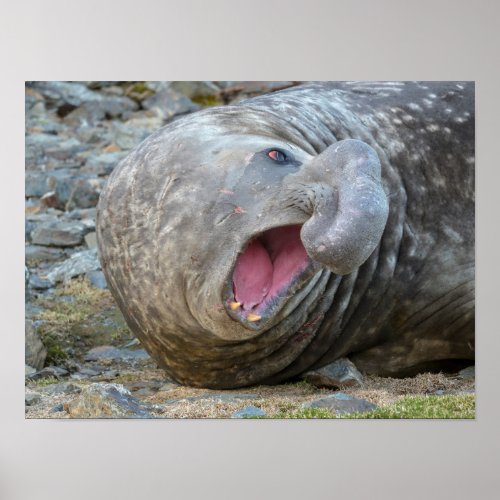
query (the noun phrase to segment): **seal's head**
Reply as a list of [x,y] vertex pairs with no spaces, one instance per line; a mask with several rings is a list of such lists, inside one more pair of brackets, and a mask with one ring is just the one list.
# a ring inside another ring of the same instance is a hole
[[[250,105],[212,109],[188,116],[160,130],[140,145],[113,172],[99,202],[97,230],[102,264],[110,287],[129,325],[155,359],[179,381],[195,385],[231,387],[256,382],[278,370],[294,356],[294,350],[286,348],[292,336],[307,319],[326,273],[347,274],[363,263],[378,245],[387,219],[388,205],[380,180],[380,164],[376,154],[367,144],[354,140],[335,142],[321,151],[315,151],[303,134],[284,118]],[[269,363],[255,363],[276,350],[281,350],[280,358]]]

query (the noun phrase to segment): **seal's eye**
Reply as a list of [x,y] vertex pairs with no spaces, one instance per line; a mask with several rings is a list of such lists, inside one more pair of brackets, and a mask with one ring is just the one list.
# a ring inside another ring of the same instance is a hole
[[277,150],[272,150],[267,153],[269,157],[275,161],[280,162],[284,162],[288,160],[288,158],[284,152]]

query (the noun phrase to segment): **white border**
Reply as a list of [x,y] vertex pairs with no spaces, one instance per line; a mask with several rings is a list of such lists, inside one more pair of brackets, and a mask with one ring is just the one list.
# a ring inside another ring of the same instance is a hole
[[[0,118],[2,195],[2,268],[0,307],[2,322],[0,417],[0,498],[7,500],[138,498],[332,498],[340,495],[351,499],[495,498],[499,487],[498,377],[499,335],[496,318],[499,270],[498,233],[498,145],[499,87],[498,82],[499,6],[494,2],[420,0],[412,3],[394,0],[358,1],[309,0],[302,3],[282,0],[255,0],[109,1],[25,0],[2,5],[0,15],[0,46],[2,65],[2,114]],[[228,79],[232,80],[381,79],[477,80],[477,223],[478,303],[477,307],[478,383],[478,418],[474,421],[132,421],[25,421],[23,402],[23,350],[24,326],[23,282],[24,80]]]

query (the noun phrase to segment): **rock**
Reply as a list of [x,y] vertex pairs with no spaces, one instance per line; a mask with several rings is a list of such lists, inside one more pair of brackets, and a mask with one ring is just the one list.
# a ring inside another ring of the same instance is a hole
[[128,126],[122,123],[117,122],[113,122],[110,129],[111,138],[113,143],[117,145],[123,150],[127,151],[135,147],[147,137],[151,134],[151,130],[147,128],[139,128],[132,126]]
[[43,366],[47,355],[47,351],[44,346],[37,332],[34,327],[32,320],[27,319],[25,322],[25,363],[30,366],[38,370],[40,370]]
[[92,249],[97,247],[96,235],[95,231],[93,232],[91,232],[85,235],[84,240],[88,248]]
[[146,406],[136,399],[130,393],[123,385],[117,384],[109,384],[93,383],[83,389],[81,395],[76,399],[64,405],[64,409],[68,412],[71,418],[150,418],[151,415]]
[[104,153],[99,155],[92,155],[88,157],[86,161],[85,166],[81,168],[81,172],[89,172],[99,176],[106,176],[110,174],[118,163],[126,156],[126,152],[112,152],[108,153]]
[[25,240],[26,242],[30,242],[31,240],[31,234],[34,229],[35,229],[35,225],[32,221],[26,220],[25,221]]
[[337,388],[342,387],[363,386],[363,377],[354,364],[348,358],[341,358],[321,368],[307,372],[302,377],[309,383],[318,387],[328,387]]
[[140,360],[145,360],[150,359],[149,354],[143,349],[132,350],[128,349],[122,349],[111,346],[99,346],[88,351],[84,358],[86,361],[109,360],[121,361]]
[[29,287],[35,290],[46,290],[53,287],[55,285],[51,281],[41,278],[40,277],[36,275],[32,275],[29,280]]
[[94,249],[86,250],[74,253],[71,257],[60,264],[53,266],[46,276],[47,279],[53,283],[62,282],[67,282],[72,278],[86,273],[92,271],[99,270],[101,266],[97,254],[97,250],[95,247]]
[[26,364],[25,365],[25,376],[30,375],[36,372],[37,370],[33,367]]
[[463,369],[458,372],[458,376],[460,379],[467,380],[474,380],[475,378],[475,365],[473,365]]
[[25,172],[25,197],[35,197],[39,198],[47,192],[48,188],[47,180],[48,176],[47,172],[39,171],[29,171],[29,170]]
[[51,413],[62,412],[64,411],[64,405],[62,403],[55,405],[50,411]]
[[43,207],[50,208],[54,208],[58,207],[60,203],[55,191],[50,191],[46,193],[40,198],[40,203]]
[[377,408],[377,406],[365,400],[349,396],[341,392],[339,392],[307,403],[302,405],[303,408],[325,408],[337,414],[343,414],[357,412],[361,413],[371,411]]
[[82,391],[81,387],[77,385],[70,382],[61,382],[63,383],[52,384],[47,386],[43,388],[43,392],[49,395],[57,395],[76,394]]
[[31,406],[35,405],[41,401],[41,395],[37,393],[26,393],[25,396],[25,405],[27,406]]
[[75,380],[81,380],[90,378],[96,376],[100,375],[102,372],[102,370],[96,370],[92,368],[84,367],[82,367],[78,372],[71,374],[71,378]]
[[65,256],[64,251],[60,249],[44,246],[33,245],[29,245],[25,247],[25,261],[32,265],[41,262],[51,262],[59,260]]
[[175,116],[192,112],[201,108],[184,95],[168,87],[167,89],[161,90],[152,96],[146,99],[142,102],[142,106],[146,109],[150,109],[157,108],[162,114],[164,119],[167,120]]
[[266,413],[262,410],[255,406],[251,405],[237,411],[231,415],[231,418],[243,418],[262,417],[266,416]]
[[54,366],[49,366],[51,367],[46,367],[32,374],[25,376],[25,380],[34,381],[46,378],[54,378],[58,379],[65,376],[69,375],[68,371],[60,367]]
[[87,231],[85,225],[80,222],[74,221],[52,221],[43,223],[37,225],[31,234],[31,240],[33,244],[38,245],[64,247],[69,247],[79,245],[82,243],[84,235]]
[[106,289],[107,287],[107,283],[104,275],[102,271],[97,270],[95,271],[91,271],[87,273],[85,275],[88,280],[91,284],[93,286],[100,289]]
[[76,208],[90,208],[96,206],[102,186],[104,181],[88,173],[80,173],[76,174],[67,170],[61,170],[51,174],[47,180],[47,185],[55,192],[60,207],[67,211]]
[[169,87],[173,90],[191,99],[194,97],[218,97],[220,93],[220,88],[211,81],[172,81]]
[[[96,215],[96,210],[95,206],[90,208],[84,208],[74,209],[67,214],[67,218],[74,220],[82,220],[82,222],[85,220],[90,220],[95,221]],[[95,222],[94,225],[95,228]]]
[[138,105],[132,100],[126,97],[102,94],[102,93],[92,91],[83,84],[72,82],[36,82],[33,88],[45,97],[46,103],[55,107],[60,116],[65,116],[75,109],[81,106],[88,109],[97,107],[104,112],[105,116],[116,117],[137,109]]

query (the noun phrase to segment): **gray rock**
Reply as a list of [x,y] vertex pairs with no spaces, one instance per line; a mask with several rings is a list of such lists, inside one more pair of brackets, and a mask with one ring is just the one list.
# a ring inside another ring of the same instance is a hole
[[33,324],[32,320],[27,319],[25,322],[25,362],[26,364],[39,370],[43,367],[47,354],[47,352]]
[[217,85],[210,81],[171,81],[169,87],[173,90],[189,98],[198,97],[217,97],[220,93],[220,89]]
[[184,95],[170,88],[168,88],[158,92],[152,96],[146,99],[142,102],[142,106],[146,109],[150,109],[157,108],[162,114],[165,120],[167,120],[175,116],[192,112],[200,109],[200,106],[194,103]]
[[325,408],[337,414],[343,414],[357,412],[359,413],[371,411],[377,408],[377,406],[365,400],[349,396],[343,393],[339,392],[334,394],[306,403],[301,407],[306,408]]
[[150,418],[151,415],[147,407],[131,395],[129,391],[122,385],[118,384],[109,384],[93,383],[83,389],[81,395],[76,399],[66,404],[64,408],[69,414],[71,418]]
[[231,418],[249,418],[262,417],[266,416],[266,413],[262,410],[255,406],[251,405],[235,412],[231,415]]
[[126,97],[102,94],[102,93],[92,91],[83,84],[71,82],[36,82],[34,88],[44,96],[47,103],[57,108],[59,114],[65,116],[79,106],[88,107],[96,107],[96,105],[108,116],[113,117],[117,117],[125,113],[137,109],[138,105],[132,100]]
[[102,370],[95,370],[91,368],[87,368],[83,367],[77,372],[73,373],[70,377],[75,380],[85,380],[90,378],[96,376],[100,375],[102,372]]
[[36,264],[42,262],[51,262],[61,260],[65,255],[63,250],[55,248],[44,246],[33,245],[29,245],[25,247],[25,261],[30,263],[31,265]]
[[147,137],[151,134],[151,130],[147,128],[139,128],[132,126],[128,126],[122,123],[117,122],[113,122],[110,129],[110,132],[113,143],[120,147],[123,150],[127,151],[135,147]]
[[26,393],[25,396],[25,405],[28,406],[32,406],[38,404],[41,400],[41,395],[37,393]]
[[76,174],[67,170],[61,170],[51,174],[47,179],[47,185],[54,191],[60,207],[67,211],[77,208],[91,208],[96,206],[104,181],[88,173],[82,173]]
[[54,283],[46,279],[40,278],[40,277],[36,275],[31,275],[29,281],[29,287],[35,290],[46,290],[53,287]]
[[37,224],[31,235],[31,240],[33,244],[46,246],[69,247],[79,245],[82,243],[84,235],[87,231],[85,225],[77,221],[51,221],[48,222]]
[[26,242],[30,242],[31,240],[31,234],[32,232],[35,228],[35,224],[31,221],[25,219],[25,240]]
[[143,349],[132,350],[130,349],[122,349],[111,346],[99,346],[88,351],[84,358],[86,361],[109,360],[121,361],[140,360],[145,360],[150,359],[149,354]]
[[41,171],[37,171],[27,170],[25,173],[25,197],[36,197],[38,198],[44,195],[48,188],[47,180],[48,178],[48,173]]
[[56,405],[49,411],[52,413],[62,412],[64,411],[64,407],[63,403],[60,403]]
[[458,372],[458,376],[460,379],[467,380],[471,380],[475,379],[475,365],[473,365],[463,369]]
[[60,367],[54,366],[49,366],[51,367],[46,367],[32,374],[25,376],[25,380],[34,381],[47,378],[54,378],[58,379],[69,375],[68,371]]
[[96,215],[96,210],[95,206],[90,208],[82,208],[74,209],[67,214],[67,218],[74,220],[91,220],[95,221]]
[[123,159],[126,154],[125,152],[114,152],[112,153],[105,153],[98,155],[92,155],[88,157],[86,161],[85,166],[81,168],[81,172],[89,172],[99,176],[106,176],[110,174],[118,163]]
[[26,364],[25,365],[25,376],[30,375],[36,372],[37,370],[33,367]]
[[86,273],[86,277],[91,284],[93,286],[100,289],[106,289],[107,287],[107,283],[104,275],[102,271],[93,271]]
[[302,377],[309,383],[318,387],[328,387],[337,388],[342,387],[363,386],[363,377],[354,364],[348,358],[341,358],[331,363],[318,369],[307,372]]
[[72,278],[86,273],[92,271],[99,270],[101,266],[97,254],[97,249],[93,249],[80,251],[75,253],[68,259],[62,263],[53,266],[46,276],[47,279],[54,283],[61,282],[67,282]]
[[97,247],[96,234],[95,232],[91,232],[87,234],[86,234],[84,238],[85,243],[89,249],[95,248]]
[[45,394],[52,395],[76,394],[81,392],[81,387],[77,385],[70,382],[63,382],[61,383],[53,384],[49,385],[42,389]]

